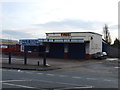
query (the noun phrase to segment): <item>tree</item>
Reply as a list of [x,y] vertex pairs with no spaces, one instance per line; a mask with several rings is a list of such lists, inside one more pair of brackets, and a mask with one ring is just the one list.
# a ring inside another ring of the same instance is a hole
[[114,41],[113,46],[117,48],[120,48],[120,40],[116,38]]
[[108,29],[108,25],[104,24],[106,25],[103,27],[104,39],[108,44],[111,44],[111,38],[110,33]]

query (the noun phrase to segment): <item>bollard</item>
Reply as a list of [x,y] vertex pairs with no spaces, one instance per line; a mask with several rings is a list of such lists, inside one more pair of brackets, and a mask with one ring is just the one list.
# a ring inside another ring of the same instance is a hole
[[44,57],[43,62],[43,66],[46,66],[46,52],[44,52]]
[[24,63],[26,66],[27,62],[27,53],[25,51],[24,56]]
[[39,60],[38,62],[38,67],[39,65]]
[[9,64],[11,64],[11,52],[9,52]]

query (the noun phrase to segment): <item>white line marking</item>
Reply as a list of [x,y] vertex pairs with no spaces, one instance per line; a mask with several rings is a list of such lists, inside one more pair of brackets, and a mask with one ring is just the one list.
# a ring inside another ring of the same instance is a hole
[[31,72],[26,72],[24,73],[33,74],[32,72]]
[[27,86],[15,84],[6,83],[3,83],[1,84],[6,84],[7,85],[20,87],[27,88],[36,88],[34,87]]
[[0,81],[1,82],[5,83],[6,82],[14,82],[25,81],[32,81],[30,80],[3,80],[5,81]]
[[42,75],[44,73],[38,73],[36,74],[41,74]]
[[73,76],[75,77],[71,77],[77,79],[81,79],[81,77]]
[[71,78],[80,79],[82,78],[80,77],[79,77],[76,76]]
[[117,69],[120,68],[120,67],[113,67]]
[[57,75],[60,77],[67,77],[67,75]]
[[[61,82],[50,81],[42,80],[32,79],[32,80],[44,82],[49,83],[53,83],[62,84],[75,86],[81,86],[79,85],[81,84],[73,84],[69,83]],[[91,88],[94,86],[86,85],[81,85],[82,86],[86,87],[89,88],[87,87]]]
[[112,82],[111,81],[113,80],[104,79],[104,81]]
[[[74,87],[62,88],[64,90],[64,89],[67,90],[71,89],[72,90],[76,89],[76,90],[80,89],[79,90],[82,88],[93,88],[95,86],[77,86],[79,87]],[[54,89],[57,90],[61,90],[59,89]]]
[[98,79],[92,78],[87,78],[85,79],[92,80],[96,80]]
[[53,74],[45,74],[51,76],[56,76]]

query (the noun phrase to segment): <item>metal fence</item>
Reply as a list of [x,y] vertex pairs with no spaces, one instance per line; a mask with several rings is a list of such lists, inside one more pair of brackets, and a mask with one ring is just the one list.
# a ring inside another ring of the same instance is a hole
[[120,49],[109,46],[108,49],[108,57],[116,58],[120,58],[119,53],[120,55]]

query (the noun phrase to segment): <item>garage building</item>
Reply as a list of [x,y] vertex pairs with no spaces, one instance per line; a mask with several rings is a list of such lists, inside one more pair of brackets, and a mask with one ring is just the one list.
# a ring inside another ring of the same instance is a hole
[[[48,57],[58,58],[62,58],[77,59],[88,59],[92,57],[92,55],[96,53],[97,52],[102,52],[102,35],[98,34],[99,33],[89,32],[59,32],[55,33],[46,33],[46,38],[44,39],[38,39],[37,41],[39,45],[44,45],[46,48],[46,52]],[[20,40],[20,41],[23,47],[23,41],[26,41],[24,40]],[[30,44],[28,48],[30,52],[30,46],[32,46],[32,44]],[[27,40],[26,42],[28,42]]]

